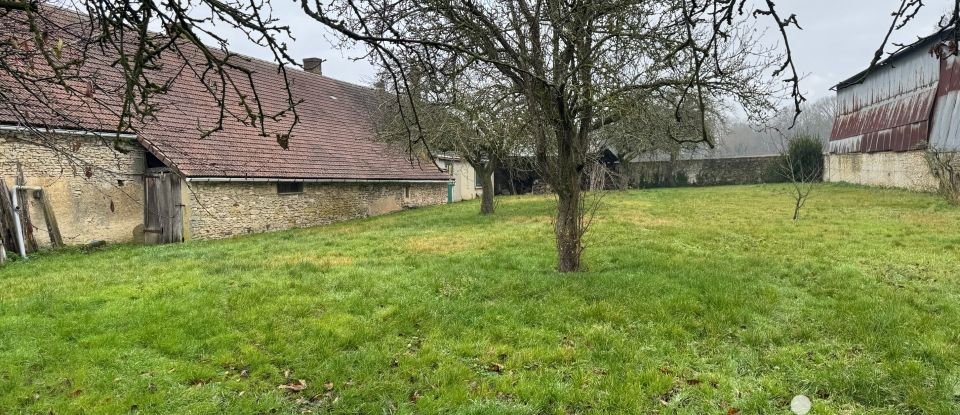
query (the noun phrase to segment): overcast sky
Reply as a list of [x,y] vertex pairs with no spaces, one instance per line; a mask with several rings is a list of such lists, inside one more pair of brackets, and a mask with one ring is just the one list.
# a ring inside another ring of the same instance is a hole
[[[855,74],[866,67],[890,24],[890,15],[899,5],[902,0],[781,0],[776,2],[781,14],[796,13],[803,30],[791,32],[790,39],[798,69],[805,76],[801,85],[810,102],[832,93],[829,89],[838,82]],[[299,3],[288,0],[273,0],[275,15],[291,26],[296,38],[290,45],[291,55],[298,58],[319,57],[327,60],[322,67],[325,76],[361,84],[371,84],[375,70],[368,62],[350,60],[362,54],[362,50],[340,50],[335,43],[335,38],[317,23],[305,18],[298,8]],[[950,6],[952,0],[928,0],[925,9],[914,22],[895,35],[894,41],[908,42],[932,33],[939,18]],[[238,39],[231,46],[234,51],[259,58],[270,59],[266,52]],[[774,36],[775,32],[767,31],[767,35]]]

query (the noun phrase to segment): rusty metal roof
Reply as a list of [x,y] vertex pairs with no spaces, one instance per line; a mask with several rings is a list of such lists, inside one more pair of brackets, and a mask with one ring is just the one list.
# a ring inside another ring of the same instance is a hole
[[925,148],[929,145],[939,148],[958,149],[960,142],[960,67],[955,56],[942,59],[930,51],[936,42],[944,40],[946,31],[941,31],[890,58],[869,73],[861,73],[838,85],[838,108],[829,145],[830,153],[848,153],[915,150]]
[[956,56],[950,56],[940,62],[940,80],[938,84],[936,103],[931,123],[932,125],[928,140],[931,147],[940,150],[955,151],[960,150],[960,59]]

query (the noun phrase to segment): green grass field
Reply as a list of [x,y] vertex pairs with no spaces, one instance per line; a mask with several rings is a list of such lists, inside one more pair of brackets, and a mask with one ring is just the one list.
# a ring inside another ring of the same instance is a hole
[[[814,193],[799,225],[790,221],[791,199],[783,185],[652,190],[607,194],[587,237],[589,272],[573,275],[555,274],[550,197],[503,198],[494,217],[479,217],[476,202],[436,207],[318,228],[167,246],[114,246],[94,252],[71,251],[45,254],[0,268],[0,413],[558,413],[605,413],[788,414],[789,400],[798,393],[812,397],[816,414],[960,413],[960,211],[927,194],[826,185]],[[303,379],[307,387],[300,392],[277,388]]]

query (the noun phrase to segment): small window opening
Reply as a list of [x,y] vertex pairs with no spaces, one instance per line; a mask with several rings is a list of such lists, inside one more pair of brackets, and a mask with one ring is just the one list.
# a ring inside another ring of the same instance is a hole
[[410,196],[410,187],[411,186],[408,185],[404,186],[404,196],[405,198],[409,198]]
[[303,193],[304,189],[304,184],[301,182],[277,182],[277,194],[296,194]]
[[123,180],[117,180],[117,186],[119,187],[123,187],[125,183],[125,181]]
[[148,151],[145,155],[145,162],[147,168],[159,168],[166,167],[164,163],[158,158]]

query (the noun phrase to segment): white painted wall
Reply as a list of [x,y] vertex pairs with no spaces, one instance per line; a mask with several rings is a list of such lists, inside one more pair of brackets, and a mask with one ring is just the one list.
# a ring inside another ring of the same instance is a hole
[[480,187],[476,182],[476,173],[474,168],[464,160],[439,160],[440,166],[448,166],[448,172],[455,181],[453,192],[455,202],[466,200],[471,200],[480,197],[482,191]]

